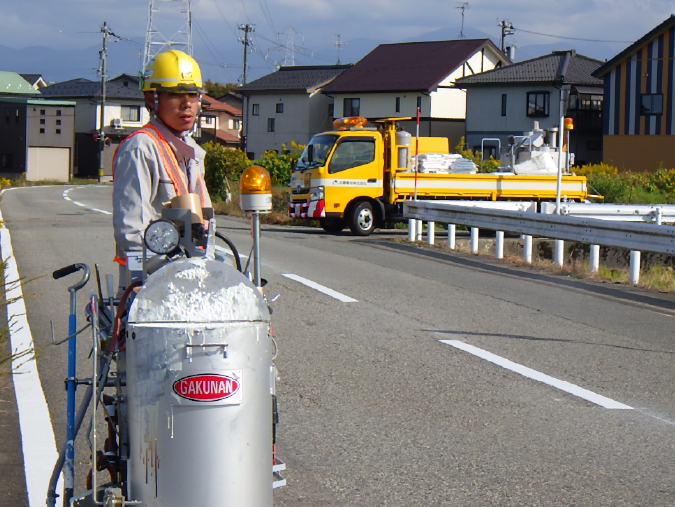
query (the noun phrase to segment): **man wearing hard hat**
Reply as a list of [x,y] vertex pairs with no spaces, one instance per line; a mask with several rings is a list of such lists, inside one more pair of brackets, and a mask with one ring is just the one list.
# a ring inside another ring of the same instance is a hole
[[[123,267],[126,262],[125,252],[142,249],[143,233],[150,222],[160,217],[163,205],[174,197],[194,193],[201,197],[201,207],[211,207],[211,202],[204,180],[204,151],[190,136],[200,110],[202,81],[200,69],[192,57],[178,50],[168,50],[159,54],[149,63],[144,72],[141,89],[144,93],[147,107],[152,115],[149,123],[126,138],[118,147],[113,158],[113,222],[116,251],[115,261]],[[126,274],[126,269],[120,269],[120,275]],[[120,286],[126,282],[120,278]]]

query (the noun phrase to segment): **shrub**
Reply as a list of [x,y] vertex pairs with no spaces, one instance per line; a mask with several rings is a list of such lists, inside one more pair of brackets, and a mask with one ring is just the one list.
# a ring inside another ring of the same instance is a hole
[[487,160],[483,160],[481,169],[481,156],[480,152],[469,149],[465,147],[465,139],[463,135],[455,147],[455,152],[465,158],[473,161],[479,169],[479,172],[485,173],[489,173],[498,171],[500,162],[491,156]]
[[266,151],[262,157],[254,161],[254,163],[263,167],[268,171],[273,182],[278,185],[288,185],[292,169],[296,164],[304,149],[304,145],[300,145],[292,141],[290,143],[290,150],[286,149],[286,145],[282,144],[281,154],[274,151]]
[[242,172],[252,163],[243,152],[237,149],[227,148],[217,143],[209,142],[202,146],[206,150],[205,167],[205,182],[212,200],[217,201],[227,200],[228,195],[230,191],[230,182],[238,182]]

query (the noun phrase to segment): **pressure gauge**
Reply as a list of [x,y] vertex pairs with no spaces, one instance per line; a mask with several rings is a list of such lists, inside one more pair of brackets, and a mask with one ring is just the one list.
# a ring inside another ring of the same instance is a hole
[[176,250],[179,244],[180,238],[180,233],[177,227],[170,221],[162,219],[150,223],[146,229],[144,236],[144,240],[146,245],[149,250],[157,254],[169,254]]

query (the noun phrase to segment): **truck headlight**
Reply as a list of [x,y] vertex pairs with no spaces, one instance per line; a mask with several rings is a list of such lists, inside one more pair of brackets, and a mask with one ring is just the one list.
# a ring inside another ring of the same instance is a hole
[[163,255],[172,253],[177,249],[180,241],[180,233],[177,227],[170,221],[161,219],[150,223],[146,229],[144,236],[144,242],[148,249],[154,253]]
[[315,187],[311,189],[310,188],[310,193],[309,197],[310,201],[315,201],[322,200],[325,198],[324,193],[324,187],[322,186],[318,186],[320,187]]

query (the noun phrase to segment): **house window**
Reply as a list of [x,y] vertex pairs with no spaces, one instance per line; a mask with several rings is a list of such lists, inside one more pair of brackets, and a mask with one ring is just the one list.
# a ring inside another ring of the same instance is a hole
[[345,98],[343,101],[343,116],[360,116],[360,98]]
[[254,103],[253,105],[252,103],[252,115],[254,116],[258,116],[259,114],[259,104]]
[[41,109],[40,111],[40,115],[46,115],[46,111],[45,109]]
[[240,128],[240,120],[236,119],[230,119],[229,122],[229,128],[232,130],[239,130]]
[[267,125],[267,131],[270,132],[275,132],[275,119],[273,118],[268,118]]
[[335,104],[331,103],[329,104],[328,105],[328,117],[333,118],[334,116],[334,105]]
[[502,94],[501,97],[501,116],[507,116],[507,94]]
[[60,116],[62,115],[62,111],[60,110],[56,110],[56,116]]
[[284,104],[282,103],[277,103],[276,106],[276,113],[283,113],[284,108]]
[[55,132],[57,134],[61,134],[61,129],[56,129]]
[[13,163],[12,158],[12,154],[3,154],[1,155],[0,156],[0,167],[4,169],[7,169],[12,168]]
[[62,120],[56,120],[56,125],[59,126],[62,124],[61,121]]
[[140,122],[140,114],[141,106],[127,106],[123,105],[121,108],[121,118],[123,121],[134,122]]
[[640,111],[640,115],[661,115],[663,112],[663,94],[641,94]]
[[212,117],[207,116],[205,117],[204,118],[204,122],[205,124],[210,126],[214,124],[214,118]]
[[45,132],[45,128],[40,128],[39,131],[40,134],[44,134]]
[[549,92],[527,92],[527,117],[549,117],[549,100],[550,96]]
[[401,101],[400,97],[396,97],[395,100],[395,112],[399,113],[400,111]]
[[40,119],[40,125],[45,125],[46,121],[45,119]]

